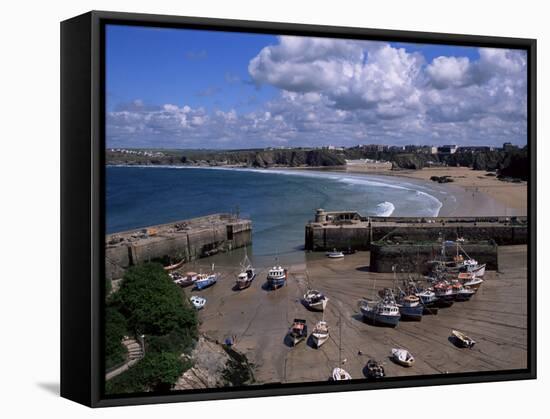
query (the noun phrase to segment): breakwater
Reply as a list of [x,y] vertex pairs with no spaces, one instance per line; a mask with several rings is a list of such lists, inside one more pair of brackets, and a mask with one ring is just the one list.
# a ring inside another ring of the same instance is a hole
[[144,262],[155,261],[168,265],[191,261],[203,257],[250,245],[252,241],[252,222],[247,219],[243,219],[231,214],[216,214],[128,231],[115,233],[106,236],[106,277],[111,280],[121,278],[128,267]]
[[325,211],[319,208],[316,212],[314,221],[310,221],[305,228],[305,249],[312,251],[325,251],[334,249],[371,250],[372,243],[381,241],[389,235],[399,241],[423,241],[454,240],[460,237],[468,241],[481,241],[492,240],[498,245],[528,244],[528,224],[527,217],[371,217],[363,216],[355,211]]

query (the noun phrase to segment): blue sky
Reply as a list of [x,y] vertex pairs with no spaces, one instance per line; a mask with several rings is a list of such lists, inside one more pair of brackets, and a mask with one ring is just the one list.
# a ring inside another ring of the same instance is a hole
[[106,32],[107,146],[115,147],[231,148],[277,146],[317,146],[330,144],[349,145],[365,143],[409,144],[416,143],[500,144],[505,141],[521,144],[526,142],[526,74],[524,53],[519,51],[478,49],[473,47],[444,46],[296,37],[279,37],[271,35],[109,25]]

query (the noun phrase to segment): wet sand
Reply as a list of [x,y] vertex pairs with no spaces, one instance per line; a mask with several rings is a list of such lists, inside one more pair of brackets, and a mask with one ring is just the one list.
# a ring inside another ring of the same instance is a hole
[[[221,341],[230,336],[236,337],[235,348],[245,354],[255,366],[255,378],[258,383],[318,381],[326,381],[334,368],[340,364],[355,378],[364,378],[363,369],[368,359],[373,358],[383,362],[388,376],[397,376],[513,369],[526,368],[527,362],[527,246],[508,246],[499,248],[500,272],[486,272],[485,281],[476,295],[468,302],[457,303],[433,316],[425,315],[421,322],[400,322],[396,329],[374,326],[363,322],[356,304],[361,297],[374,297],[375,291],[393,284],[393,275],[368,272],[369,254],[364,252],[346,256],[344,260],[331,260],[319,254],[308,254],[304,264],[291,266],[288,285],[276,291],[264,290],[266,269],[258,269],[258,275],[249,289],[234,292],[233,287],[238,268],[216,264],[216,270],[222,273],[220,281],[211,288],[201,291],[185,290],[188,295],[200,295],[207,298],[207,305],[199,314],[201,332]],[[322,319],[323,313],[309,311],[299,302],[308,286],[308,279],[311,287],[322,291],[330,298],[324,316],[330,327],[330,339],[319,349],[314,349],[309,342],[303,341],[293,348],[285,344],[285,337],[293,318],[307,319],[309,335],[317,321]],[[391,347],[404,347],[413,353],[417,363],[411,368],[404,368],[393,363],[389,358]],[[457,348],[449,340],[451,328],[461,330],[479,342],[472,350]],[[211,261],[204,258],[192,267],[208,271]],[[341,321],[342,346],[339,352],[339,321]]]
[[[495,176],[487,175],[491,172],[475,170],[465,167],[444,167],[424,168],[420,170],[405,170],[393,171],[389,169],[380,170],[376,166],[373,168],[368,165],[350,165],[345,169],[350,172],[405,177],[430,182],[431,176],[449,176],[455,181],[447,184],[456,195],[461,205],[445,214],[441,213],[440,215],[460,216],[471,214],[476,216],[495,215],[513,215],[522,216],[527,215],[527,182],[515,183],[500,181]],[[445,204],[441,212],[445,210]]]

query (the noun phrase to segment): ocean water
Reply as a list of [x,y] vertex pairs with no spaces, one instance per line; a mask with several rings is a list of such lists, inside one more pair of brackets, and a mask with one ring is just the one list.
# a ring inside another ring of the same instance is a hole
[[402,216],[437,216],[444,202],[451,198],[445,189],[436,184],[432,185],[398,177],[352,174],[344,172],[301,170],[268,170],[166,167],[107,167],[106,172],[106,222],[107,233],[127,230],[220,212],[238,212],[243,216],[251,218],[253,225],[253,241],[252,252],[255,257],[272,257],[300,253],[304,243],[304,225],[312,219],[317,208],[329,210],[356,210],[365,215]]

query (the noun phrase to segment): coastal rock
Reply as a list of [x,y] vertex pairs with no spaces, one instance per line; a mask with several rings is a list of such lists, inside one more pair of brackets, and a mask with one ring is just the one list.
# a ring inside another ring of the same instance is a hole
[[[240,385],[253,380],[251,368],[244,356],[232,349],[226,348],[222,345],[215,342],[204,336],[200,336],[196,346],[190,356],[181,355],[193,361],[193,367],[188,370],[179,378],[174,387],[174,390],[181,390],[200,389]],[[235,377],[239,377],[240,381],[235,383]]]

